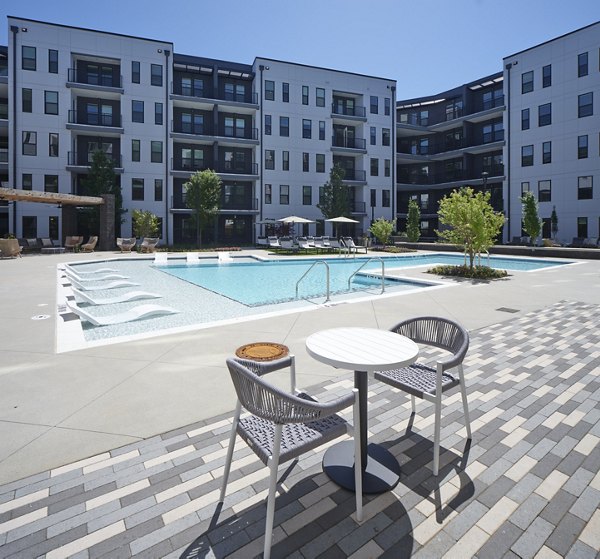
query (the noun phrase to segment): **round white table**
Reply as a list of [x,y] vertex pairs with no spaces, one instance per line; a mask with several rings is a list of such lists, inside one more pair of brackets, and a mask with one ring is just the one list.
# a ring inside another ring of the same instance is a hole
[[[400,467],[394,456],[386,449],[379,445],[367,442],[367,430],[368,426],[367,413],[368,372],[399,368],[412,363],[416,360],[419,350],[417,345],[410,339],[393,332],[371,328],[347,327],[326,330],[315,333],[306,339],[307,353],[317,360],[337,368],[354,370],[354,382],[358,391],[360,415],[361,458],[363,473],[363,493],[380,493],[392,489],[399,481]],[[346,441],[331,447],[326,451],[323,462],[324,470],[330,478],[343,487],[354,491],[354,442]]]

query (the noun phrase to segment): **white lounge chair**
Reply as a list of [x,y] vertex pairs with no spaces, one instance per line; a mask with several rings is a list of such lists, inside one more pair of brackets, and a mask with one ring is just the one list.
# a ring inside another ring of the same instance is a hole
[[340,256],[342,252],[347,252],[348,250],[347,248],[336,239],[331,239],[329,242],[329,248],[332,250],[337,251]]
[[129,322],[161,315],[174,314],[179,312],[178,310],[153,304],[140,305],[122,313],[100,317],[94,317],[78,306],[73,303],[67,302],[67,308],[81,319],[89,322],[95,326],[105,326]]
[[279,239],[280,247],[281,248],[285,250],[297,251],[298,247],[290,237],[283,237]]
[[72,285],[81,291],[94,291],[112,289],[118,288],[135,286],[139,286],[140,284],[127,281],[123,281],[119,280],[110,282],[103,285],[90,286],[82,283],[73,278],[68,278]]
[[87,303],[94,305],[100,305],[113,304],[143,299],[161,298],[163,295],[141,291],[132,291],[115,297],[103,298],[95,298],[75,288],[71,289],[76,297]]
[[154,260],[153,264],[156,265],[167,265],[168,263],[168,254],[165,252],[156,252],[154,258]]
[[[186,263],[189,264],[198,264],[199,262],[199,253],[197,252],[187,252],[186,257]],[[161,253],[156,253],[157,255]]]
[[218,255],[218,263],[221,264],[227,263],[231,263],[233,260],[229,252],[219,252]]
[[73,267],[67,265],[66,268],[68,268],[74,272],[76,274],[80,276],[89,275],[100,273],[105,273],[118,272],[118,270],[117,269],[109,268],[102,268],[94,270],[86,271],[81,271],[79,270],[75,271]]
[[359,246],[355,244],[352,238],[353,237],[342,237],[342,241],[345,246],[347,249],[349,254],[351,253],[355,254],[360,250],[364,250],[365,254],[367,254],[367,250],[368,250],[366,246]]
[[92,282],[112,280],[120,280],[129,279],[129,276],[125,276],[120,274],[108,274],[97,276],[84,277],[80,276],[68,268],[65,268],[65,273],[68,277],[80,282]]

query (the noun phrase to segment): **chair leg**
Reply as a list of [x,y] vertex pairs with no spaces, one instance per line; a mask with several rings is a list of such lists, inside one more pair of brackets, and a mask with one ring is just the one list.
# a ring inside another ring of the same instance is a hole
[[296,375],[295,360],[295,356],[292,354],[290,354],[290,374],[291,392],[292,394],[296,394]]
[[362,487],[362,469],[361,452],[360,419],[360,408],[358,394],[358,389],[354,388],[353,390],[355,398],[353,409],[353,415],[354,431],[353,435],[355,444],[355,458],[354,462],[356,509],[356,514],[357,522],[361,523],[363,518]]
[[223,476],[223,482],[220,495],[220,502],[224,502],[226,488],[230,471],[237,433],[237,428],[241,412],[241,404],[238,399],[235,410],[228,449]]
[[436,390],[435,397],[435,414],[434,437],[434,446],[433,475],[437,476],[439,472],[439,458],[441,423],[441,410],[442,388],[442,378],[443,370],[442,366],[438,362],[437,369]]
[[467,397],[465,380],[464,379],[464,373],[462,364],[460,364],[458,368],[459,368],[460,382],[460,386],[464,411],[465,419],[465,423],[467,434],[467,439],[472,439],[472,437],[469,414]]
[[265,529],[264,555],[264,559],[270,559],[272,540],[273,525],[275,504],[275,499],[280,450],[281,441],[283,428],[283,424],[276,424],[275,429],[273,447],[273,454],[270,459],[270,470],[269,489],[267,503],[267,509]]
[[411,394],[412,414],[416,413],[416,401],[415,396]]

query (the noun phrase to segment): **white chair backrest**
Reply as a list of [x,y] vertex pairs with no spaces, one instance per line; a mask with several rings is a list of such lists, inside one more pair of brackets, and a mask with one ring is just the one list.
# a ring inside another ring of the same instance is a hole
[[233,259],[232,258],[229,252],[219,252],[218,255],[218,263],[220,264],[227,263],[231,263]]
[[168,262],[168,254],[163,252],[156,252],[155,255],[154,260],[154,264],[167,264]]

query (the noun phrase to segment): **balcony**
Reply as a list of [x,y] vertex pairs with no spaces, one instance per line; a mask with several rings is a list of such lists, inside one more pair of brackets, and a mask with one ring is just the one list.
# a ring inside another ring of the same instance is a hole
[[225,91],[215,91],[211,88],[184,85],[176,82],[172,82],[171,87],[171,94],[182,99],[180,100],[192,100],[213,106],[216,102],[224,102],[234,104],[235,106],[246,105],[252,105],[255,111],[258,107],[258,93],[250,91],[240,93]]
[[344,176],[343,181],[356,182],[366,182],[366,171],[362,170],[350,169],[344,169],[345,173]]
[[[398,170],[397,184],[426,185],[437,185],[463,181],[482,182],[481,173],[476,173],[473,171],[468,171],[461,169],[449,170],[444,172],[424,174],[420,173],[412,173],[403,168]],[[488,172],[489,176],[488,181],[494,177],[502,177],[504,174],[504,165],[493,165],[483,168],[482,171]]]
[[[93,154],[88,152],[68,152],[67,166],[67,170],[78,173],[85,173],[89,171],[91,164]],[[112,160],[115,172],[118,173],[123,173],[122,158],[121,154],[107,154],[108,158]]]
[[0,170],[8,170],[8,166],[9,152],[8,148],[0,148]]
[[358,151],[366,153],[366,140],[362,138],[344,137],[341,133],[332,137],[332,150],[339,151]]
[[0,120],[8,120],[8,103],[0,103]]
[[363,106],[346,106],[342,104],[333,103],[331,109],[331,114],[332,118],[348,118],[353,120],[357,120],[366,121],[366,108]]
[[67,127],[72,129],[81,126],[90,127],[113,128],[122,133],[124,131],[121,127],[121,115],[92,113],[74,110],[69,110],[68,115],[68,123]]
[[356,214],[366,215],[366,203],[363,201],[353,201],[355,202],[351,202],[351,213]]
[[117,76],[85,72],[80,72],[74,68],[68,68],[68,74],[67,87],[74,88],[79,88],[89,90],[123,93],[122,76]]
[[[258,212],[258,200],[255,198],[248,197],[243,199],[237,199],[239,198],[228,200],[223,198],[221,201],[220,212],[224,213],[235,212]],[[171,196],[171,210],[190,210],[186,203],[186,192],[182,191]]]
[[497,150],[502,147],[504,140],[504,135],[502,130],[493,134],[486,134],[482,140],[478,141],[468,141],[464,138],[443,142],[431,142],[424,146],[419,145],[413,146],[398,144],[397,156],[398,162],[422,161],[427,159],[436,160],[440,160],[457,157],[456,151],[461,150],[465,152],[474,154]]
[[221,137],[241,139],[254,140],[258,139],[258,128],[237,128],[230,126],[222,126],[219,127],[216,135]]
[[209,163],[203,160],[197,160],[178,158],[171,158],[171,170],[176,173],[185,174],[190,174],[208,169],[212,170],[219,174],[244,175],[253,176],[258,175],[258,163],[237,163],[225,162]]
[[214,143],[214,130],[211,124],[186,122],[171,120],[171,132],[173,136],[182,135],[182,138],[188,140],[203,140],[210,143]]

